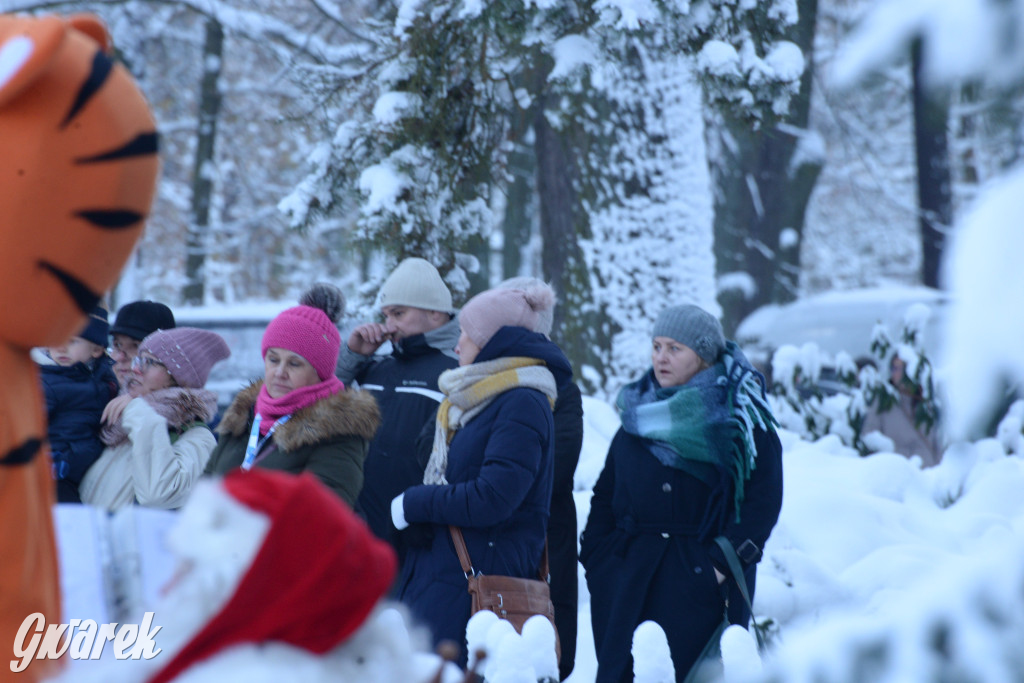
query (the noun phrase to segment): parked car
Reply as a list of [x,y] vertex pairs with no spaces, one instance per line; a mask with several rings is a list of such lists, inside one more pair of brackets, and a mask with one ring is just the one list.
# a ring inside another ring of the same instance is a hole
[[885,324],[893,341],[898,343],[907,313],[916,304],[924,304],[931,313],[922,329],[922,347],[934,363],[941,350],[942,326],[948,310],[948,294],[940,290],[926,287],[893,286],[835,291],[814,295],[781,305],[771,304],[757,309],[741,322],[736,331],[736,341],[757,367],[768,371],[773,353],[780,347],[787,344],[799,347],[809,342],[815,343],[826,359],[833,359],[838,352],[845,351],[852,359],[873,358],[870,347],[876,323]]

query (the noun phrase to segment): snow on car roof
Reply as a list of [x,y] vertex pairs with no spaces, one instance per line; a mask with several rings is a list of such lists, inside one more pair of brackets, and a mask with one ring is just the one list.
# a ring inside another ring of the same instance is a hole
[[924,347],[933,358],[940,344],[940,324],[948,298],[946,292],[926,287],[891,286],[826,292],[785,304],[771,304],[753,311],[737,328],[736,340],[754,362],[765,363],[775,349],[787,344],[799,346],[812,342],[823,352],[833,355],[844,350],[854,358],[870,355],[872,333],[877,323],[885,324],[893,340],[897,341],[905,318],[913,306],[923,304],[930,310],[931,316],[922,331]]

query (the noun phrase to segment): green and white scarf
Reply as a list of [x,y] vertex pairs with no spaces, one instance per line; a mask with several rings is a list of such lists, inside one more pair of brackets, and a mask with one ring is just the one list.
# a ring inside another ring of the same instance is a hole
[[438,410],[433,444],[430,458],[424,473],[424,484],[447,484],[446,474],[448,455],[448,446],[457,430],[465,425],[481,412],[500,394],[511,389],[520,387],[536,389],[544,393],[553,407],[558,394],[554,377],[540,360],[524,357],[506,357],[472,364],[445,371],[439,376],[438,387],[446,396]]
[[720,486],[723,479],[733,484],[735,513],[738,521],[740,506],[745,496],[745,485],[756,465],[755,428],[771,431],[777,423],[766,400],[763,377],[750,364],[734,342],[728,341],[719,362],[698,373],[685,384],[677,387],[661,388],[651,371],[622,389],[617,400],[623,428],[628,433],[644,438],[649,451],[663,464],[692,474],[714,488]]

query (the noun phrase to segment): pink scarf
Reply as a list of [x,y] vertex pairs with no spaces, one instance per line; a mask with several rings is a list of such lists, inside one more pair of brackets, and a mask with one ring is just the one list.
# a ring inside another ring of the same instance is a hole
[[335,375],[319,383],[295,389],[280,398],[273,398],[269,395],[265,383],[261,385],[255,406],[255,412],[261,416],[260,431],[261,435],[265,435],[276,421],[286,415],[290,415],[299,410],[344,390],[344,384]]

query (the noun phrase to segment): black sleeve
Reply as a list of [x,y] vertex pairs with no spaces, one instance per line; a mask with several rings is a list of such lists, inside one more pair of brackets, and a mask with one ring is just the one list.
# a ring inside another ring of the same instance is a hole
[[417,464],[421,473],[425,470],[431,454],[436,425],[436,418],[437,410],[435,409],[424,423],[417,438],[414,445]]
[[594,550],[615,531],[616,526],[614,514],[612,507],[612,500],[615,487],[615,467],[614,462],[616,447],[616,443],[623,433],[620,429],[609,448],[604,467],[593,489],[589,514],[586,525],[580,540],[580,560],[586,568]]
[[554,479],[553,492],[567,492],[571,495],[574,476],[579,460],[583,439],[583,409],[581,391],[575,383],[570,383],[560,389],[558,398],[554,407]]
[[548,537],[551,597],[555,608],[555,621],[561,645],[560,679],[565,680],[574,669],[578,623],[578,592],[577,515],[573,492],[575,471],[579,460],[583,437],[583,410],[581,392],[574,382],[559,388],[558,398],[554,408],[554,474],[548,531]]

